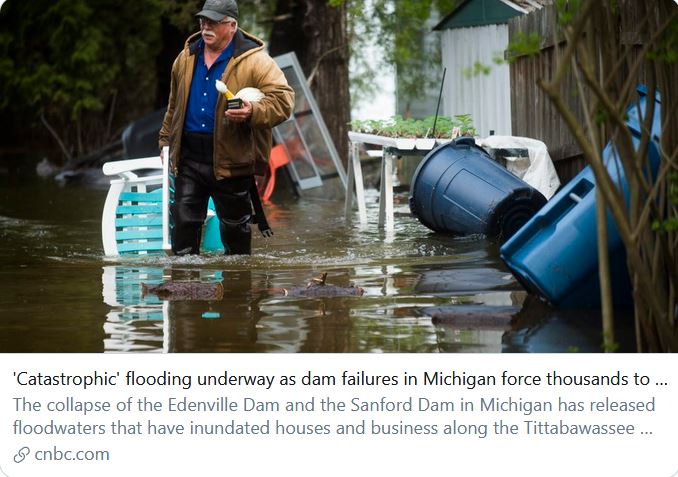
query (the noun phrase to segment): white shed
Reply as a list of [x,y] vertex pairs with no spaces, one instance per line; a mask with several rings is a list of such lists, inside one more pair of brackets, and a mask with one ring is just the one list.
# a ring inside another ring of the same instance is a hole
[[526,14],[551,2],[547,0],[467,0],[462,2],[433,29],[442,32],[441,44],[443,66],[447,68],[443,97],[443,114],[447,116],[470,114],[479,136],[484,137],[492,133],[499,135],[511,135],[511,115],[509,66],[505,63],[497,64],[494,59],[503,57],[508,45],[508,20],[514,16]]

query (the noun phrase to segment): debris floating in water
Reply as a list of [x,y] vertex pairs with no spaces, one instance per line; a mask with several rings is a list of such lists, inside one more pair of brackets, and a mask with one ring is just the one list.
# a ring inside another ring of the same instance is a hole
[[363,296],[365,289],[352,285],[345,287],[335,286],[326,284],[327,272],[323,273],[311,279],[305,287],[279,288],[270,289],[269,292],[286,296],[303,297],[334,297],[357,296]]
[[325,286],[326,282],[327,272],[323,272],[322,274],[316,277],[312,278],[312,280],[307,284],[307,288],[315,287],[320,286]]
[[163,300],[170,301],[217,301],[223,299],[224,289],[222,283],[206,283],[195,281],[169,281],[156,286],[152,286],[142,283],[142,296],[152,294]]
[[285,288],[281,289],[283,294],[286,296],[311,297],[330,297],[353,296],[362,296],[364,293],[364,289],[359,287],[352,286],[344,287],[329,285],[322,286],[302,287]]

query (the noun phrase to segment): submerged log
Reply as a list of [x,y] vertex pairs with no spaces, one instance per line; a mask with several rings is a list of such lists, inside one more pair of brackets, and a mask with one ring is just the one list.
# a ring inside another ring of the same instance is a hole
[[430,316],[433,324],[468,329],[509,329],[514,319],[520,308],[505,306],[457,306],[444,306],[428,308],[423,310],[424,314]]
[[364,289],[354,286],[342,287],[330,285],[321,285],[323,286],[300,287],[274,289],[278,292],[286,296],[303,297],[331,297],[354,296],[362,296],[364,293]]
[[195,281],[169,281],[156,286],[150,286],[142,283],[142,296],[144,296],[152,294],[163,300],[170,301],[215,301],[222,300],[224,292],[223,286],[220,282],[216,283],[206,283]]
[[310,280],[305,287],[280,288],[268,289],[269,292],[275,294],[281,294],[285,296],[304,297],[331,297],[354,296],[363,296],[365,289],[351,285],[347,287],[343,287],[326,284],[327,271]]

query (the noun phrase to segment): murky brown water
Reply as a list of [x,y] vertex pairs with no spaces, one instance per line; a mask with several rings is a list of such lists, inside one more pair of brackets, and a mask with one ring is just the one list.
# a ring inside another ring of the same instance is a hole
[[[7,352],[113,352],[128,351],[179,352],[470,352],[599,350],[600,337],[598,313],[552,311],[535,300],[525,300],[525,295],[498,258],[497,246],[479,238],[458,239],[434,235],[408,215],[405,192],[396,196],[396,231],[390,235],[376,229],[378,192],[368,191],[370,226],[345,225],[342,202],[282,199],[266,208],[275,236],[266,240],[255,232],[252,257],[205,256],[188,258],[164,257],[112,260],[104,259],[100,236],[100,217],[106,190],[74,186],[61,187],[52,181],[36,179],[30,172],[34,166],[9,167],[0,173],[0,350]],[[163,302],[152,296],[141,297],[141,283],[159,283],[168,278],[222,282],[226,293],[220,302]],[[270,294],[270,289],[305,285],[311,277],[327,270],[329,284],[340,285],[354,284],[367,290],[363,297],[297,298]],[[630,349],[630,333],[621,331],[622,349]]]

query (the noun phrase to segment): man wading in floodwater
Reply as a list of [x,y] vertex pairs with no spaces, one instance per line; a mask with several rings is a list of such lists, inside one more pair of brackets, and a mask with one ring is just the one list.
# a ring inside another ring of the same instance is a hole
[[[288,118],[294,106],[294,94],[277,64],[264,50],[263,41],[238,28],[238,8],[235,0],[207,0],[197,15],[201,31],[188,38],[183,51],[179,54],[172,67],[170,96],[159,138],[159,147],[170,146],[170,163],[176,176],[174,204],[172,211],[174,222],[171,251],[179,255],[199,253],[202,229],[210,196],[214,202],[220,225],[220,235],[227,254],[250,254],[252,206],[250,192],[254,184],[254,174],[264,175],[271,147],[271,129]],[[223,81],[231,91],[236,92],[247,87],[258,88],[264,96],[256,102],[243,100],[239,108],[227,109],[227,100],[215,87],[215,80]]]

